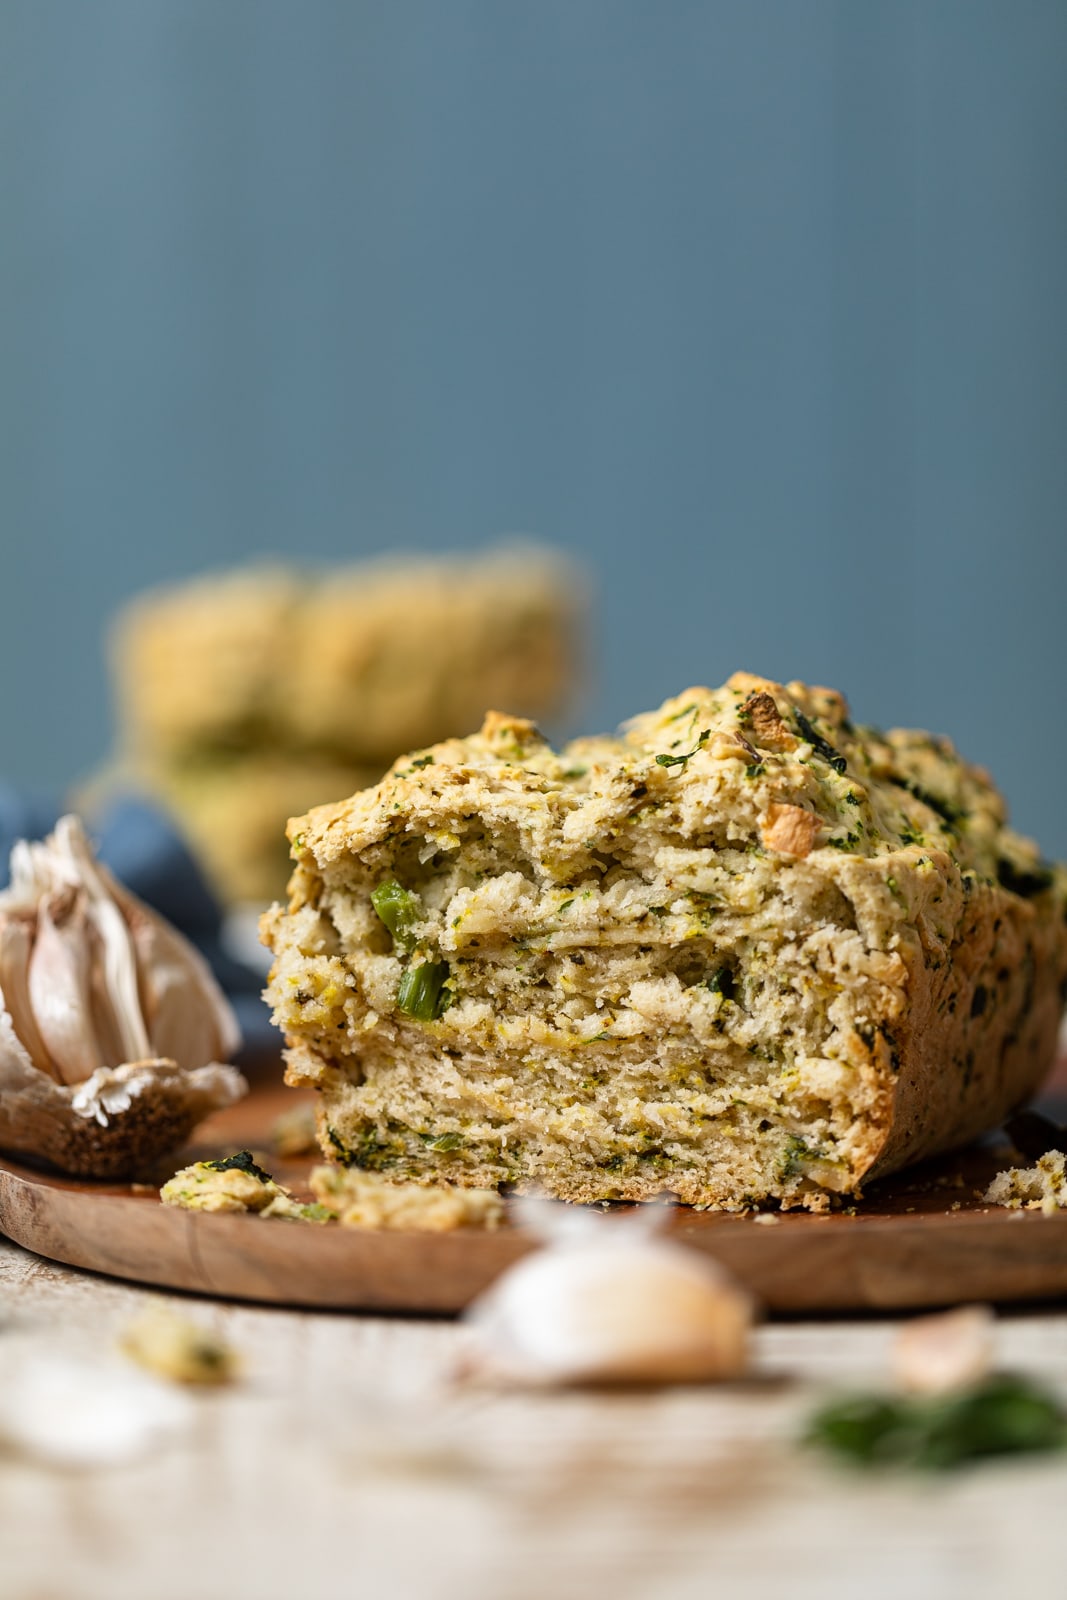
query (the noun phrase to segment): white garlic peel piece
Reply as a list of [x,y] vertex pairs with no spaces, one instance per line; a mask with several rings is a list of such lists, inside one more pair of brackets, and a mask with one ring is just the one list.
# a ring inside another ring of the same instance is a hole
[[895,1336],[891,1354],[891,1366],[895,1383],[906,1392],[925,1395],[949,1393],[980,1381],[989,1371],[993,1361],[995,1318],[989,1306],[971,1305],[946,1312],[917,1318],[905,1324]]
[[203,1117],[239,1098],[248,1088],[238,1071],[224,1063],[241,1042],[234,1015],[203,958],[179,933],[117,883],[95,859],[79,819],[67,815],[41,843],[18,842],[11,854],[11,885],[0,893],[0,1148],[47,1160],[69,1172],[98,1177],[120,1177],[180,1144]]
[[188,1429],[192,1419],[192,1406],[183,1394],[121,1363],[79,1358],[59,1351],[9,1353],[0,1380],[0,1441],[6,1449],[49,1465],[83,1468],[118,1465],[141,1458],[164,1441]]
[[545,1233],[545,1217],[566,1213],[547,1227],[556,1234],[547,1247],[513,1265],[468,1311],[472,1372],[491,1378],[530,1384],[701,1382],[739,1377],[747,1368],[754,1307],[750,1296],[712,1260],[666,1240],[650,1229],[648,1216],[663,1209],[649,1206],[634,1215],[611,1219],[577,1208],[537,1204],[538,1218],[528,1202],[519,1210],[523,1224]]

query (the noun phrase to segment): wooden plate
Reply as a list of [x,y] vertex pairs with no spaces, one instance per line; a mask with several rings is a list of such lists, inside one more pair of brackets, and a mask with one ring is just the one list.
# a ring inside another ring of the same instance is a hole
[[[240,1215],[206,1215],[162,1207],[154,1191],[61,1178],[0,1158],[0,1229],[22,1246],[59,1262],[138,1282],[225,1297],[300,1307],[343,1310],[457,1312],[535,1242],[516,1228],[436,1234],[306,1226]],[[977,1148],[945,1161],[912,1170],[871,1189],[856,1214],[755,1216],[674,1211],[670,1226],[676,1238],[718,1259],[772,1311],[800,1313],[928,1307],[977,1300],[1012,1302],[1067,1297],[1067,1211],[1052,1216],[985,1207],[977,1197],[1003,1159]],[[203,1123],[195,1143],[168,1164],[161,1177],[190,1161],[250,1147],[281,1182],[304,1194],[310,1159],[284,1161],[272,1153],[270,1130],[277,1116],[297,1104],[299,1095],[278,1085],[275,1070],[246,1100]]]

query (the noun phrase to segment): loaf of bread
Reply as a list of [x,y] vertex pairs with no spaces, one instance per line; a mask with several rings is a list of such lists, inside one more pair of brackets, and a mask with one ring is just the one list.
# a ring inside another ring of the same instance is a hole
[[266,901],[282,890],[287,874],[283,831],[286,818],[316,802],[376,782],[400,751],[477,728],[488,700],[519,705],[530,715],[545,716],[560,710],[575,679],[582,588],[568,562],[546,550],[522,546],[468,557],[392,559],[316,575],[278,567],[252,568],[209,577],[138,598],[119,618],[112,645],[121,744],[115,766],[87,794],[131,785],[155,798],[178,818],[225,901]]
[[288,1082],[319,1089],[322,1149],[340,1162],[406,1179],[541,1191],[572,1201],[644,1200],[667,1192],[693,1205],[737,1209],[770,1202],[819,1209],[877,1176],[965,1141],[994,1125],[1032,1093],[1053,1058],[1067,964],[1067,875],[1007,828],[1003,802],[988,778],[939,737],[854,727],[839,693],[737,674],[721,690],[693,689],[629,723],[620,737],[580,740],[556,754],[527,721],[490,712],[480,733],[402,758],[375,788],[290,822],[294,868],[288,906],[268,912],[262,927],[275,955],[268,994],[287,1043]]
[[133,754],[167,759],[193,752],[302,751],[383,769],[403,750],[477,727],[487,703],[517,704],[536,717],[558,709],[572,680],[579,586],[570,565],[549,551],[521,546],[469,557],[416,557],[369,562],[317,576],[284,568],[253,568],[199,579],[137,599],[120,618],[115,631],[113,657],[124,746]]

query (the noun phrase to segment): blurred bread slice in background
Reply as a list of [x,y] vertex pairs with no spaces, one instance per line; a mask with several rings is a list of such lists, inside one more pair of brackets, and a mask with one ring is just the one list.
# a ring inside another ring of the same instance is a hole
[[88,806],[120,788],[144,793],[170,810],[201,858],[218,893],[229,904],[267,901],[283,890],[288,873],[285,821],[319,803],[339,799],[377,781],[399,753],[476,729],[490,703],[519,705],[530,718],[551,718],[567,710],[580,677],[580,643],[586,611],[585,582],[566,557],[537,545],[515,544],[474,555],[390,557],[321,573],[273,563],[207,576],[139,596],[117,617],[110,644],[118,727],[115,761],[78,796]]

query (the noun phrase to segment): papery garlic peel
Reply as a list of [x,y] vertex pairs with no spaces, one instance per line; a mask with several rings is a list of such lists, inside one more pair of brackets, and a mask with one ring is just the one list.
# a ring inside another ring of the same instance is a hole
[[67,815],[43,843],[18,842],[11,854],[11,885],[0,893],[0,1147],[49,1160],[71,1173],[116,1177],[179,1143],[204,1115],[238,1098],[246,1087],[239,1073],[223,1064],[241,1043],[233,1012],[200,954],[178,932],[115,881],[93,854],[79,819]]
[[[541,1231],[550,1234],[547,1247],[512,1266],[470,1309],[467,1316],[473,1336],[473,1367],[489,1376],[533,1383],[628,1382],[694,1382],[738,1377],[745,1371],[754,1309],[751,1297],[714,1262],[653,1232],[661,1208],[645,1207],[635,1216],[608,1218],[577,1208],[540,1205]],[[536,1218],[529,1202],[520,1213],[527,1226]]]
[[56,1340],[35,1338],[32,1344],[20,1338],[6,1352],[0,1379],[0,1443],[6,1453],[30,1458],[51,1466],[96,1468],[128,1464],[156,1451],[170,1439],[181,1437],[192,1425],[195,1415],[187,1398],[170,1386],[112,1361],[70,1353]]

